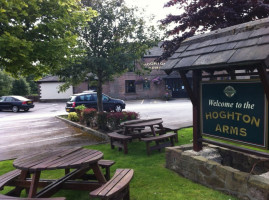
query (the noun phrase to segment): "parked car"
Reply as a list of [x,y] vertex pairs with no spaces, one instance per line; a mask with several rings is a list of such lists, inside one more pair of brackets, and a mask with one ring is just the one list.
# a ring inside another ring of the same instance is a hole
[[20,96],[3,96],[1,97],[0,98],[0,111],[3,110],[12,110],[13,112],[17,112],[21,110],[28,111],[29,111],[29,109],[34,107],[33,101],[24,97]]
[[[90,92],[90,91],[86,93],[81,93],[72,95],[69,99],[67,103],[65,108],[67,112],[71,112],[75,111],[75,107],[80,105],[84,105],[88,108],[93,108],[97,109],[97,93],[95,92]],[[110,111],[121,112],[123,108],[124,110],[125,108],[125,103],[123,100],[117,99],[112,98],[104,94],[102,94],[103,108],[104,110],[109,112]]]

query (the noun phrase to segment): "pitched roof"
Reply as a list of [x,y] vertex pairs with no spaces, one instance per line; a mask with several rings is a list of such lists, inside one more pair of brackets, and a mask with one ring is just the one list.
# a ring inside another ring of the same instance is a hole
[[37,81],[38,82],[59,82],[59,80],[58,76],[54,76],[48,75],[50,76],[47,76]]
[[161,48],[161,46],[163,43],[164,42],[159,42],[158,45],[159,46],[155,46],[148,51],[148,53],[143,56],[144,58],[153,57],[158,57],[162,55],[163,53],[163,48]]
[[168,60],[162,69],[169,73],[173,70],[208,69],[224,68],[226,67],[244,65],[246,66],[263,62],[269,67],[269,18],[265,18],[263,19],[254,21],[230,27],[191,37],[182,42],[180,47],[176,51]]

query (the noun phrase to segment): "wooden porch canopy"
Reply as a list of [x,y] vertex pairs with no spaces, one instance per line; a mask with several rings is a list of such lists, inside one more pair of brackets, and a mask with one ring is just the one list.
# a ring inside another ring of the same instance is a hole
[[[193,105],[194,150],[199,151],[202,147],[202,141],[206,140],[201,138],[200,124],[200,82],[202,79],[206,80],[225,76],[234,79],[240,76],[249,76],[254,75],[260,78],[263,85],[267,100],[269,100],[269,82],[267,76],[267,68],[269,68],[269,18],[262,19],[226,28],[199,35],[186,39],[162,68],[168,75],[175,70],[179,72]],[[192,89],[186,77],[186,73],[192,70],[193,82],[193,87]],[[222,70],[222,73],[217,72]]]

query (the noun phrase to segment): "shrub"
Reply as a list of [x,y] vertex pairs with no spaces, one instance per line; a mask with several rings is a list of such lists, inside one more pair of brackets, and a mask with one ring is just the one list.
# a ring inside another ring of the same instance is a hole
[[83,112],[86,108],[85,105],[78,105],[80,106],[76,106],[75,109],[76,112],[79,118],[80,123],[84,124],[82,123],[84,123]]
[[109,129],[108,128],[107,124],[108,122],[107,116],[108,118],[108,113],[104,112],[98,112],[97,115],[97,125],[99,129],[105,130]]
[[79,121],[79,118],[76,112],[70,112],[68,115],[68,119],[72,121],[77,122]]
[[87,126],[93,127],[95,123],[96,113],[97,115],[97,110],[93,108],[87,108],[83,110],[83,118]]
[[124,122],[124,121],[137,119],[139,116],[139,114],[135,112],[116,112],[112,113],[109,113],[107,118],[108,124],[109,128],[113,130],[120,128],[120,123]]

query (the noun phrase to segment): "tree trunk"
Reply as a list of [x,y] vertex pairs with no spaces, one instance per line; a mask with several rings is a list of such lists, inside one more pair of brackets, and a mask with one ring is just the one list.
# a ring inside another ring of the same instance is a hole
[[102,95],[102,80],[101,76],[98,76],[97,92],[97,108],[98,112],[103,112],[103,108]]

